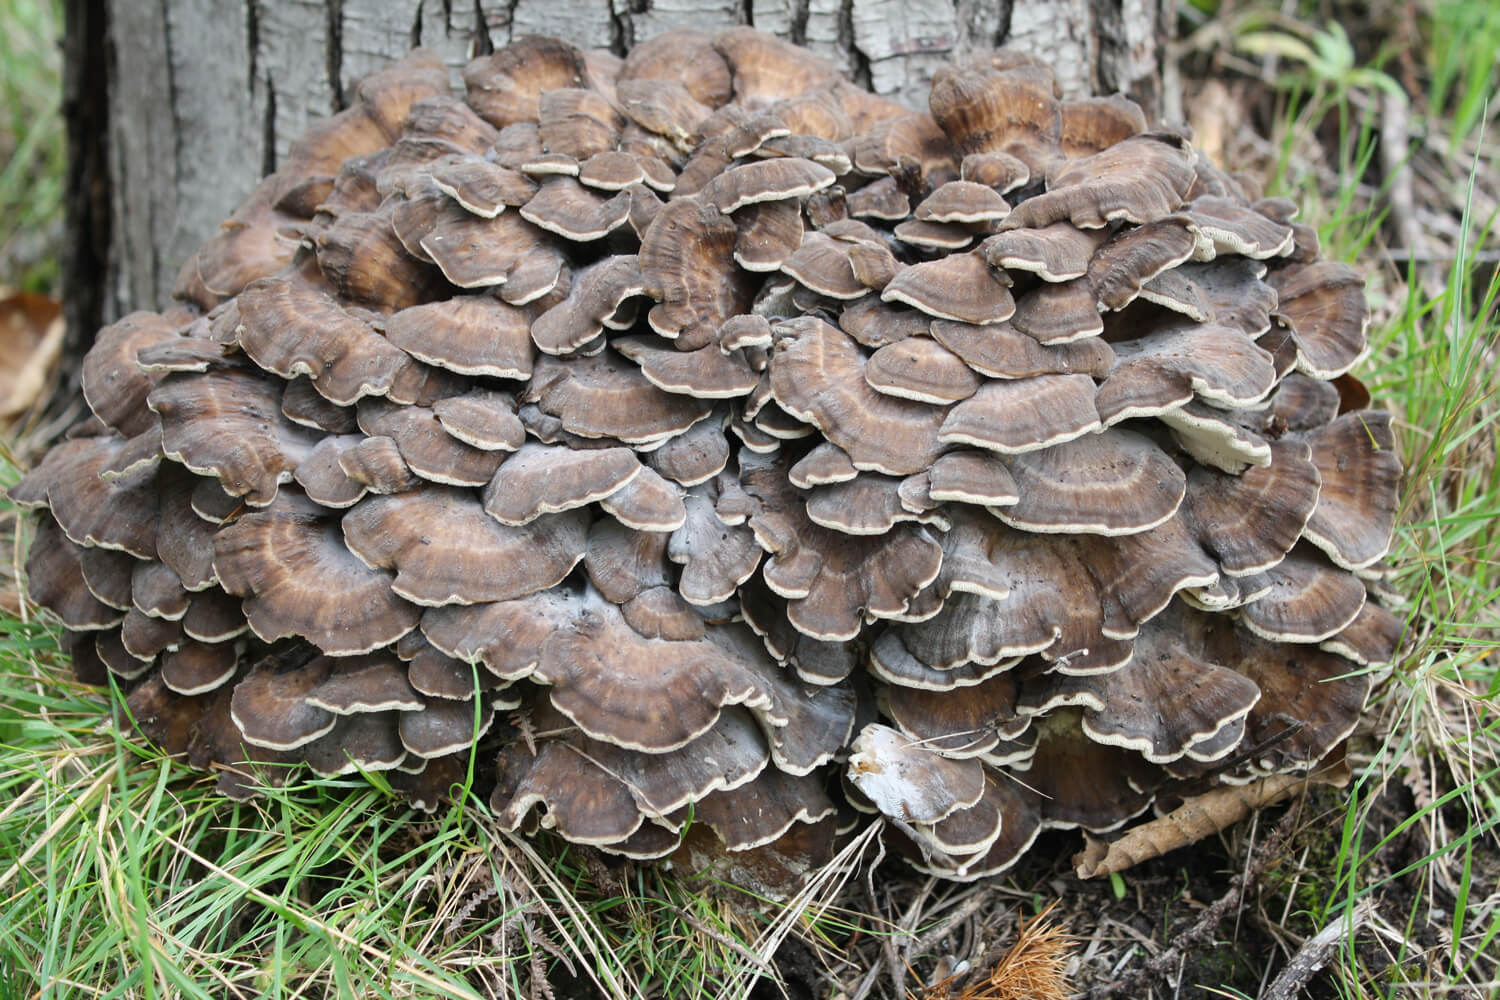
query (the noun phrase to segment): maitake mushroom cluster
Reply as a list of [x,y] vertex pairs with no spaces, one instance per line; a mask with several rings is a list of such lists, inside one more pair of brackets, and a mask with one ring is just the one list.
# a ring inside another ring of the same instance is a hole
[[813,864],[865,813],[886,816],[919,869],[967,880],[1009,867],[1045,827],[1118,828],[1170,789],[1312,769],[1349,735],[1401,625],[1368,591],[1392,533],[1399,466],[1390,424],[1347,373],[1367,347],[1360,277],[1319,257],[1316,237],[1285,199],[1256,200],[1174,131],[1154,131],[1127,99],[1060,100],[1046,67],[1002,53],[940,71],[924,114],[862,92],[805,51],[744,27],[714,35],[674,30],[619,58],[533,37],[469,64],[460,101],[438,61],[420,53],[360,84],[354,105],[310,133],[180,272],[177,308],[133,314],[101,331],[82,374],[92,413],[10,493],[43,512],[27,565],[32,597],[63,620],[81,677],[123,685],[135,726],[242,796],[305,765],[322,775],[379,770],[424,807],[440,801],[478,746],[478,770],[500,822],[643,859],[685,849]]

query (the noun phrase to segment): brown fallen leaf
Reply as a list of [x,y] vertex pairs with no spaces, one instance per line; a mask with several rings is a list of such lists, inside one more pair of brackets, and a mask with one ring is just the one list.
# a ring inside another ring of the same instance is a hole
[[1071,859],[1078,877],[1086,879],[1107,876],[1213,835],[1246,818],[1254,811],[1274,803],[1309,785],[1324,784],[1341,787],[1350,779],[1347,764],[1342,763],[1310,775],[1273,775],[1245,786],[1223,786],[1186,800],[1172,812],[1131,829],[1117,840],[1106,842],[1085,833],[1085,848]]
[[46,296],[0,288],[0,419],[13,417],[27,409],[42,392],[58,360],[63,342],[64,326],[61,305],[58,301]]

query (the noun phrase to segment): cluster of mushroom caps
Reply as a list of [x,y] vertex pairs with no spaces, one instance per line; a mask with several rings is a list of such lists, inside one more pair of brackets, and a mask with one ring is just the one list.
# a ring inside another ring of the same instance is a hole
[[1046,67],[1003,53],[940,71],[924,114],[865,93],[802,50],[744,27],[716,35],[674,30],[619,58],[533,37],[469,64],[465,99],[451,97],[446,69],[422,52],[362,82],[354,105],[315,129],[181,271],[178,307],[132,315],[102,330],[82,372],[91,412],[10,494],[43,510],[27,566],[33,598],[63,620],[80,676],[122,685],[135,726],[242,797],[307,765],[320,775],[381,770],[418,805],[434,806],[475,757],[499,821],[637,858],[720,856],[783,879],[818,862],[869,813],[886,817],[918,869],[965,880],[1006,869],[1046,826],[1110,831],[1183,788],[1314,768],[1352,732],[1376,670],[1393,658],[1401,623],[1372,596],[1392,532],[1399,465],[1389,422],[1347,373],[1366,348],[1362,282],[1347,266],[1318,259],[1317,238],[1284,199],[1259,200],[1124,98],[1061,101]]

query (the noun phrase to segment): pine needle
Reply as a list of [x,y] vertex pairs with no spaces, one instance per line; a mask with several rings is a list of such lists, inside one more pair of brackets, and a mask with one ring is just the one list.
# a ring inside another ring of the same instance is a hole
[[[1075,942],[1065,924],[1052,921],[1051,914],[1059,903],[1055,900],[1040,913],[1029,919],[1022,920],[1016,941],[998,961],[989,975],[964,987],[955,1000],[1063,1000],[1073,993],[1067,972],[1067,964]],[[959,977],[954,975],[924,990],[922,1000],[954,1000],[953,985]]]

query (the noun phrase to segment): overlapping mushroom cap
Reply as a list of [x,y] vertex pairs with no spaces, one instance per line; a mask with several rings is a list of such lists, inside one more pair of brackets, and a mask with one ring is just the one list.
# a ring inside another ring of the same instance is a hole
[[379,769],[424,808],[439,801],[472,752],[500,821],[635,857],[732,855],[739,870],[798,872],[825,856],[859,811],[888,817],[923,870],[971,879],[1012,865],[1045,826],[1117,829],[1169,788],[1315,768],[1354,728],[1375,670],[1394,657],[1402,624],[1372,591],[1393,527],[1399,466],[1389,419],[1348,392],[1368,321],[1356,276],[1295,246],[1286,204],[1254,201],[1175,132],[1152,132],[1128,100],[1059,102],[1044,67],[990,62],[940,72],[929,115],[870,100],[809,54],[746,28],[712,36],[683,31],[646,42],[621,63],[552,39],[527,39],[468,66],[466,103],[449,95],[442,69],[421,54],[362,83],[356,104],[313,132],[182,272],[183,308],[132,315],[101,332],[82,375],[92,413],[11,492],[43,513],[28,563],[32,598],[63,620],[82,676],[115,675],[146,735],[218,772],[224,792],[241,797],[305,764],[321,775]]

